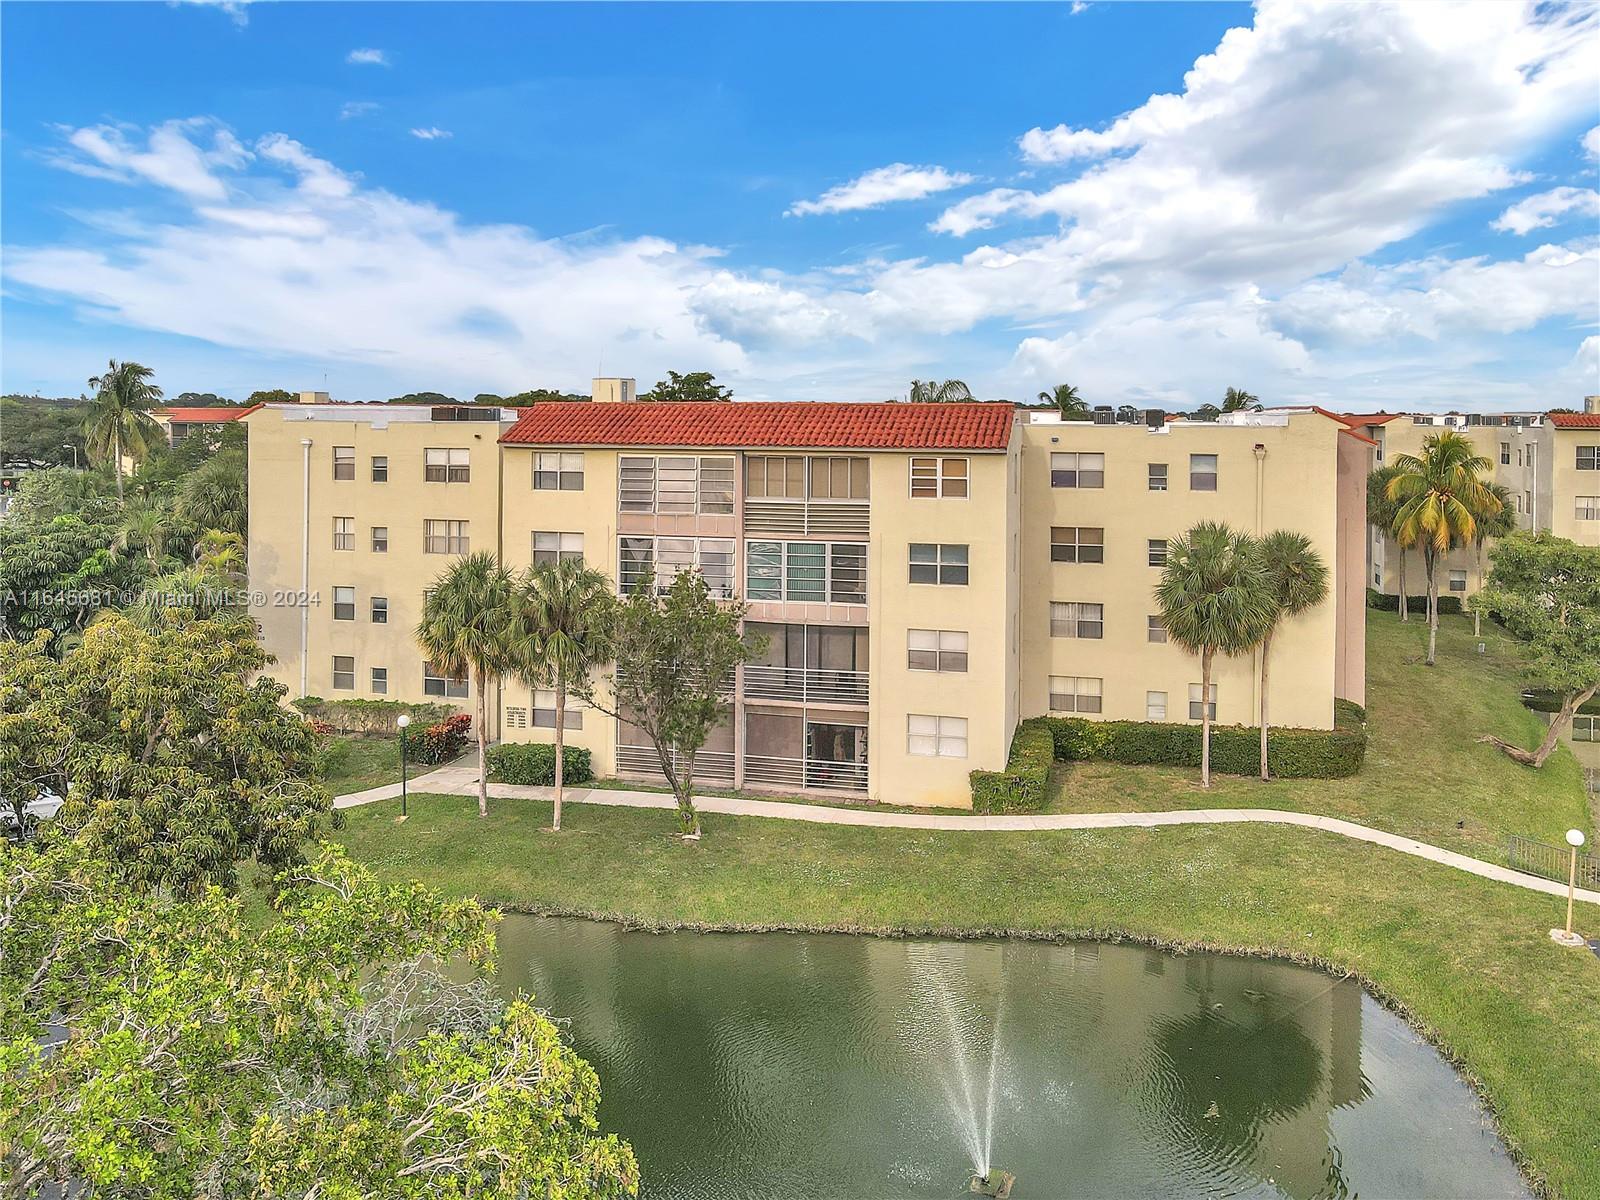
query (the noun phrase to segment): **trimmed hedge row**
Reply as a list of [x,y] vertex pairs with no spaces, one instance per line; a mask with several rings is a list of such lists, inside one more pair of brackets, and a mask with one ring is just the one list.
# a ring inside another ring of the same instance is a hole
[[414,726],[439,722],[459,711],[455,706],[435,703],[408,703],[399,701],[355,698],[329,700],[308,695],[292,701],[292,706],[307,716],[325,723],[338,732],[368,734],[372,733],[395,734],[398,730],[396,719],[403,714],[408,714]]
[[1005,769],[999,772],[979,770],[970,771],[969,777],[974,810],[989,813],[1019,813],[1040,811],[1047,799],[1049,771],[1056,756],[1052,733],[1041,717],[1020,722],[1014,734]]
[[[508,784],[549,786],[555,783],[555,748],[553,744],[539,743],[504,743],[489,749],[487,758],[489,781]],[[586,748],[566,745],[563,754],[563,784],[567,785],[584,783],[593,779],[590,751]]]
[[[1368,587],[1367,592],[1367,607],[1380,611],[1399,612],[1399,598],[1397,594],[1385,594]],[[1440,594],[1438,602],[1440,615],[1454,615],[1463,612],[1462,597],[1446,594]],[[1426,612],[1427,595],[1419,596],[1408,596],[1408,608],[1411,613]]]

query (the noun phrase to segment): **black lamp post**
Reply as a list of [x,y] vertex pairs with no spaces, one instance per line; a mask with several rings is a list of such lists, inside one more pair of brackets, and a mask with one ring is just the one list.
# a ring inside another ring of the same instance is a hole
[[401,813],[399,820],[403,822],[407,819],[407,746],[406,734],[410,721],[409,714],[402,713],[397,719],[397,724],[400,734],[401,768]]

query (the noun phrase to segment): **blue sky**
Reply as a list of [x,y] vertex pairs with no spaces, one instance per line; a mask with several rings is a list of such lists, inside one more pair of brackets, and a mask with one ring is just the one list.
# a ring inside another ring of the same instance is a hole
[[979,395],[1016,398],[1068,381],[1094,401],[1191,405],[1242,385],[1270,400],[1358,407],[1540,407],[1600,391],[1599,34],[1594,6],[1325,5],[1276,0],[1258,5],[1029,5],[7,4],[0,47],[3,389],[71,394],[111,356],[150,363],[168,392],[324,387],[350,400],[428,389],[464,396],[542,386],[582,390],[596,369],[651,382],[669,370],[711,369],[747,398],[886,398],[914,377],[963,377]]

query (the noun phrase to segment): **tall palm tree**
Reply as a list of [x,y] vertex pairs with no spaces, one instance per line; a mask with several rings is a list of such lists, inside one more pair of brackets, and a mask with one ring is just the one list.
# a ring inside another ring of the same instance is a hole
[[476,737],[478,752],[478,804],[480,817],[487,816],[486,757],[488,740],[487,695],[490,678],[524,668],[530,656],[518,610],[519,595],[515,580],[491,552],[476,552],[457,560],[437,579],[425,602],[423,615],[413,636],[438,671],[453,676],[469,675],[476,702]]
[[1387,540],[1394,541],[1399,553],[1399,585],[1398,610],[1402,621],[1409,621],[1405,570],[1408,547],[1399,541],[1396,532],[1398,506],[1388,495],[1389,482],[1399,473],[1399,468],[1392,463],[1376,469],[1369,474],[1367,485],[1367,515],[1369,524],[1379,530]]
[[938,402],[965,401],[973,398],[969,387],[962,380],[952,379],[941,381],[913,379],[908,394],[909,401],[921,403]]
[[1077,386],[1059,383],[1052,388],[1038,393],[1038,399],[1042,402],[1054,405],[1064,419],[1072,420],[1087,417],[1089,410],[1087,403],[1080,395]]
[[1493,469],[1490,459],[1478,454],[1471,440],[1456,432],[1448,431],[1426,438],[1420,456],[1402,454],[1394,461],[1399,470],[1388,486],[1388,497],[1397,504],[1396,541],[1421,546],[1427,582],[1429,636],[1426,665],[1435,666],[1438,622],[1437,564],[1454,547],[1469,544],[1475,536],[1478,519],[1497,513],[1502,505],[1484,478]]
[[247,504],[245,471],[242,457],[232,454],[221,454],[207,461],[187,476],[179,486],[176,507],[177,514],[199,529],[244,534],[247,526]]
[[172,515],[166,506],[159,503],[135,500],[128,503],[122,513],[122,521],[112,544],[114,549],[128,553],[143,552],[152,568],[158,568],[166,556],[166,538]]
[[559,832],[561,825],[564,771],[565,708],[569,685],[575,680],[584,680],[607,660],[605,617],[613,592],[605,575],[575,559],[533,566],[521,581],[521,614],[531,661],[525,669],[530,687],[548,683],[555,692],[555,794],[552,827]]
[[1220,412],[1253,411],[1260,411],[1263,407],[1257,396],[1242,389],[1230,387],[1226,389]]
[[1272,625],[1276,607],[1255,539],[1218,522],[1201,522],[1169,544],[1167,561],[1155,594],[1170,639],[1201,658],[1202,785],[1210,787],[1211,674],[1215,656],[1246,654],[1258,645]]
[[1287,530],[1279,530],[1266,535],[1259,543],[1259,552],[1274,608],[1273,619],[1261,640],[1260,745],[1260,775],[1263,780],[1269,779],[1268,756],[1269,709],[1268,705],[1270,654],[1273,637],[1281,622],[1322,603],[1328,592],[1328,569],[1305,535]]
[[[1477,590],[1481,591],[1485,584],[1485,552],[1488,542],[1506,537],[1517,530],[1518,526],[1512,491],[1501,484],[1490,484],[1489,489],[1500,506],[1493,511],[1479,514],[1472,542],[1477,573]],[[1472,607],[1475,639],[1481,635],[1481,607],[1475,602]]]
[[120,363],[110,359],[106,373],[89,379],[88,385],[96,390],[83,426],[84,445],[92,461],[99,463],[111,462],[115,472],[118,501],[123,499],[123,457],[125,453],[139,461],[162,437],[161,427],[149,414],[162,397],[162,390],[150,382],[154,373],[150,368],[131,361]]

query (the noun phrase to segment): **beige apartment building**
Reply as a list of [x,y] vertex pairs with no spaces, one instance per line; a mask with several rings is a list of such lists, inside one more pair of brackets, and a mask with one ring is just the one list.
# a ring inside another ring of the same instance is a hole
[[[968,805],[970,770],[1002,767],[1018,720],[1047,712],[1184,723],[1201,717],[1198,661],[1165,639],[1152,598],[1168,540],[1204,518],[1259,532],[1285,527],[1307,533],[1334,573],[1328,602],[1288,623],[1276,642],[1272,708],[1279,723],[1329,729],[1336,697],[1364,700],[1365,482],[1374,445],[1339,419],[1317,411],[1234,414],[1219,422],[1071,423],[1004,404],[637,403],[630,380],[596,380],[594,403],[547,403],[524,410],[343,405],[270,405],[251,415],[251,582],[274,672],[296,694],[468,702],[467,681],[444,678],[423,661],[410,637],[428,584],[461,552],[494,549],[510,567],[580,555],[628,591],[646,576],[696,569],[719,595],[743,598],[766,650],[733,681],[731,717],[696,761],[702,781],[753,789],[840,793],[905,804]],[[636,729],[569,701],[566,726],[602,775],[650,776],[655,758]],[[508,679],[489,698],[497,738],[550,740],[555,698]],[[1221,723],[1251,724],[1259,698],[1259,663],[1244,658],[1220,663],[1209,700]]]

